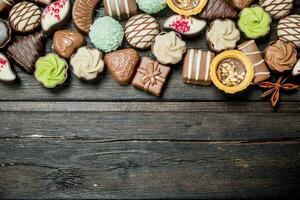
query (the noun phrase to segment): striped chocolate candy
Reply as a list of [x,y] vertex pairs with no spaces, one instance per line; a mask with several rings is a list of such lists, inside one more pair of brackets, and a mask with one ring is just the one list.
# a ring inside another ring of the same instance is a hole
[[282,18],[286,16],[290,13],[293,8],[293,1],[295,0],[259,0],[259,2],[260,6],[264,8],[270,15],[273,19],[278,19]]
[[300,48],[300,15],[294,14],[296,15],[290,15],[280,20],[277,29],[277,34],[279,38],[280,39],[291,42],[298,48]]
[[135,0],[103,0],[105,11],[106,15],[109,16],[119,19],[127,19],[134,15],[138,13],[137,5]]

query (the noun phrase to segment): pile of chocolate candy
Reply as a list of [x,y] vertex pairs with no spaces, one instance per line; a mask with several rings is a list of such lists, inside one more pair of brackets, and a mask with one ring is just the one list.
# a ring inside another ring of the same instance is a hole
[[[254,6],[254,0],[102,0],[75,0],[74,4],[69,0],[32,0],[31,2],[14,0],[0,0],[0,14],[5,19],[0,19],[0,80],[6,82],[12,82],[16,79],[16,75],[10,64],[9,58],[26,72],[33,74],[40,83],[47,88],[53,88],[64,83],[68,75],[68,68],[78,78],[87,81],[92,81],[98,78],[103,71],[105,66],[119,84],[125,85],[130,84],[156,96],[160,96],[171,70],[170,66],[182,62],[182,79],[184,83],[198,85],[209,85],[213,82],[215,86],[226,93],[233,94],[246,90],[250,85],[258,85],[268,90],[262,96],[272,95],[272,106],[276,106],[279,100],[281,90],[285,91],[296,89],[297,85],[287,82],[289,76],[296,76],[300,74],[300,62],[297,58],[297,52],[296,48],[300,48],[300,15],[291,13],[293,9],[294,0],[260,0]],[[270,43],[262,53],[258,48],[257,42],[269,34],[272,19],[279,20],[277,28],[278,39]],[[206,34],[207,43],[210,50],[188,49],[184,40],[199,38],[202,34]],[[170,16],[160,25],[153,16],[167,7],[174,11],[174,15]],[[94,20],[94,13],[101,2],[104,6],[106,16],[100,17]],[[53,48],[55,53],[45,53],[45,40],[53,37]],[[156,59],[148,57],[140,58],[138,50],[147,50],[151,50]],[[76,27],[72,30],[63,28],[71,17]],[[122,45],[124,36],[131,48],[119,49]],[[280,78],[274,83],[265,81],[270,78],[272,74]],[[13,40],[13,33],[19,33],[23,36]],[[90,38],[91,44],[87,44],[84,34]],[[123,26],[119,23],[123,20],[127,20]]]

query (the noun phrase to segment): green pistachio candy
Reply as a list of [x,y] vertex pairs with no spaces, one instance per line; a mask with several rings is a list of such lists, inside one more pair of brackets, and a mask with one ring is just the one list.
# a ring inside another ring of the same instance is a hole
[[157,13],[165,8],[166,8],[167,4],[166,6],[166,1],[164,0],[137,0],[137,4],[138,4],[140,9],[149,14],[153,14]]
[[34,74],[35,78],[39,81],[47,88],[52,88],[56,87],[56,86],[64,83],[67,78],[67,75],[68,65],[66,61],[58,56],[58,55],[53,53],[49,53],[44,57],[39,58],[36,62],[35,65],[35,70]]
[[260,7],[249,7],[251,8],[246,8],[241,11],[240,16],[238,23],[238,25],[240,29],[248,38],[255,39],[262,37],[269,33],[270,29],[271,19],[268,13],[264,11],[264,9]]

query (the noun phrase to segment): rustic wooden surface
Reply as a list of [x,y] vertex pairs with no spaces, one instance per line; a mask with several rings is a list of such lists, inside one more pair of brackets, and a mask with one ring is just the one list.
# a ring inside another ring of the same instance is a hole
[[[255,87],[242,95],[226,96],[213,87],[201,87],[184,84],[181,80],[181,66],[173,66],[172,74],[162,98],[156,98],[130,86],[120,86],[113,81],[110,74],[105,73],[99,82],[91,83],[84,83],[72,76],[63,87],[52,90],[45,89],[31,76],[24,73],[16,67],[21,82],[14,85],[0,84],[0,198],[37,198],[41,199],[58,198],[169,198],[276,198],[280,197],[299,198],[300,178],[300,92],[283,95],[280,108],[274,113],[269,102],[260,98],[261,90]],[[203,36],[197,40],[188,42],[189,47],[208,49]],[[268,42],[275,39],[276,22],[273,22],[271,37],[258,42],[262,50]],[[165,17],[173,13],[167,9],[155,17],[162,23]],[[295,13],[300,13],[300,1],[296,0]],[[102,6],[97,12],[97,16],[104,15]],[[47,51],[51,51],[51,38],[47,43]],[[151,55],[151,52],[140,52],[141,55]]]

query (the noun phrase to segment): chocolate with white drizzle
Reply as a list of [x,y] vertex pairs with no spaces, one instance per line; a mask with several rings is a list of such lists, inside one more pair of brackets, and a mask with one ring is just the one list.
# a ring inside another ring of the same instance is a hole
[[249,58],[253,65],[255,74],[254,73],[254,77],[252,83],[254,85],[258,83],[268,79],[270,77],[270,73],[260,52],[254,40],[251,40],[238,45],[238,50],[242,51],[245,55]]
[[114,18],[121,19],[127,19],[134,15],[138,13],[138,10],[137,5],[135,0],[103,0],[103,2],[105,10],[106,15]]

